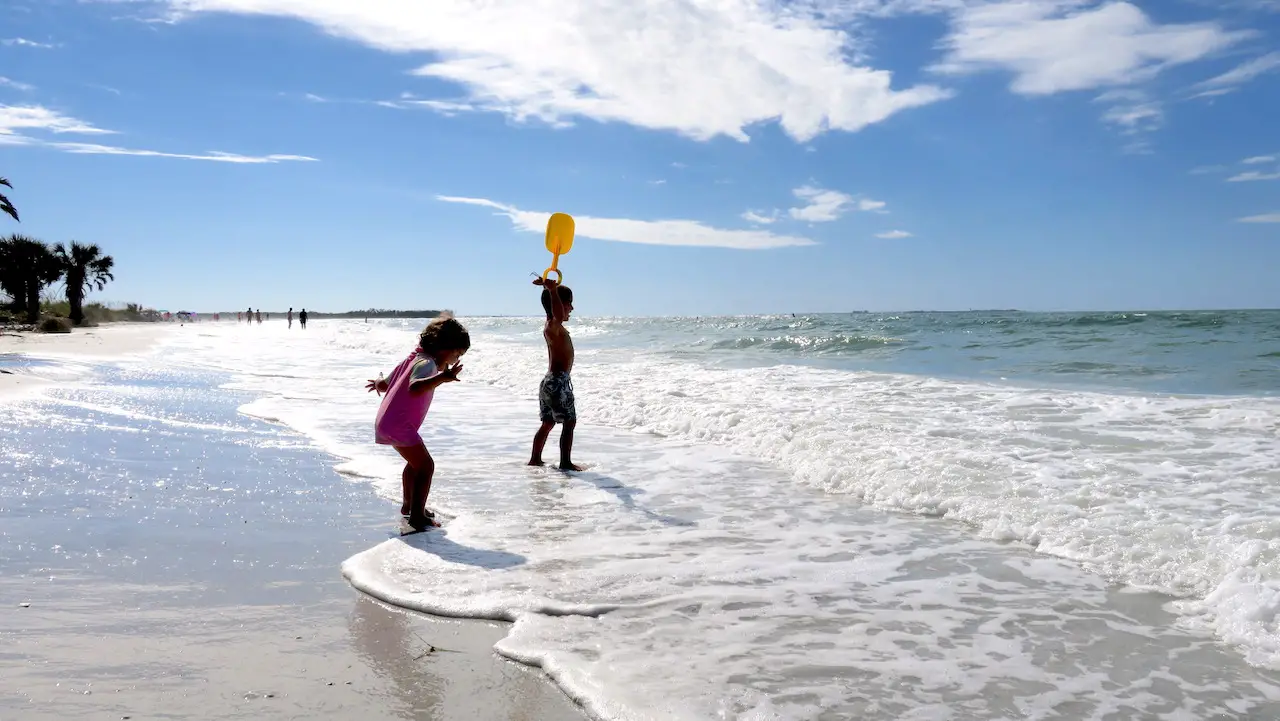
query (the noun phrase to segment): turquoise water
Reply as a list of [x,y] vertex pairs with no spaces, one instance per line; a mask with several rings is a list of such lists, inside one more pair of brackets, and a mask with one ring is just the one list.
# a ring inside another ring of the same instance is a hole
[[[660,350],[693,362],[740,366],[800,363],[839,369],[906,373],[956,379],[973,379],[1027,384],[1191,394],[1268,395],[1280,393],[1280,310],[1070,313],[1031,313],[1018,311],[870,313],[751,317],[655,318],[585,318],[572,320],[580,348],[609,350]],[[528,327],[527,319],[490,320],[498,326]]]

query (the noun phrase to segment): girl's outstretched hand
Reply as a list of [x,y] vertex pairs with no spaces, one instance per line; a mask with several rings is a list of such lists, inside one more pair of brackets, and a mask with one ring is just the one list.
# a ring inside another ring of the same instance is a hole
[[385,380],[381,379],[375,380],[371,379],[367,382],[366,389],[369,392],[377,392],[379,396],[387,390]]
[[458,374],[463,369],[463,365],[459,363],[456,363],[440,371],[440,375],[442,378],[441,382],[453,382],[458,380]]

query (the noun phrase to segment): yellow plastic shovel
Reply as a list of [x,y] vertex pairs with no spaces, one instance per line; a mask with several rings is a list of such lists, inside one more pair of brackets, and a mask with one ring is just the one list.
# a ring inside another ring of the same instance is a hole
[[571,250],[574,238],[575,226],[573,218],[569,214],[555,213],[549,219],[546,231],[546,247],[553,255],[553,261],[550,267],[545,270],[543,276],[544,282],[552,271],[557,275],[557,283],[563,283],[563,275],[557,266],[560,255],[566,254]]

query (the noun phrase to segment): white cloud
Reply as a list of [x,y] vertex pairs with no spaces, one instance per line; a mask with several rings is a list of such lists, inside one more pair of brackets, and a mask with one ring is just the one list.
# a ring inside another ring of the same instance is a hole
[[202,154],[175,153],[78,142],[51,141],[25,134],[31,131],[55,134],[90,135],[115,134],[115,131],[98,128],[88,123],[40,106],[14,106],[0,105],[0,145],[15,145],[44,147],[68,153],[172,158],[242,164],[258,164],[294,161],[315,161],[315,158],[297,155],[274,154],[263,156],[249,156],[212,150]]
[[283,162],[317,162],[316,158],[306,156],[277,154],[262,156],[249,156],[218,151],[211,151],[201,154],[188,154],[126,148],[94,144],[57,142],[40,144],[73,154],[93,154],[167,158],[219,162],[235,164],[271,164]]
[[1216,23],[1156,24],[1137,7],[1129,2],[1110,2],[1099,5],[1083,0],[1003,0],[994,2],[965,3],[954,18],[952,30],[942,43],[949,53],[933,69],[945,73],[969,73],[985,69],[1002,69],[1014,73],[1011,90],[1022,95],[1046,95],[1062,92],[1128,85],[1150,79],[1166,67],[1195,61],[1253,35],[1247,31],[1228,31]]
[[1219,95],[1234,91],[1239,86],[1249,82],[1259,76],[1266,73],[1280,68],[1280,50],[1253,59],[1242,64],[1223,74],[1197,84],[1193,87],[1204,91],[1193,97],[1201,97]]
[[895,230],[878,234],[875,237],[882,239],[901,239],[913,237],[913,234],[902,230]]
[[790,208],[787,215],[794,219],[809,222],[831,222],[852,211],[886,213],[886,202],[865,198],[858,198],[843,192],[825,189],[811,185],[805,185],[793,190],[794,196],[805,203],[803,206]]
[[45,49],[53,49],[55,45],[30,40],[19,37],[0,40],[0,44],[7,46],[12,46],[27,47]]
[[794,207],[788,211],[790,216],[795,219],[811,222],[829,222],[837,219],[853,208],[855,199],[850,195],[837,191],[827,190],[813,186],[803,186],[792,191],[797,198],[807,203],[802,207]]
[[746,211],[740,216],[746,221],[757,224],[773,224],[778,218],[778,211],[775,209],[768,215],[751,210]]
[[380,0],[165,0],[165,6],[179,13],[217,12],[297,18],[338,36],[393,53],[434,53],[438,58],[414,71],[417,75],[454,82],[465,89],[465,97],[429,109],[448,112],[485,111],[560,125],[582,118],[676,132],[701,141],[720,135],[746,142],[751,125],[775,121],[795,140],[805,141],[830,130],[856,131],[907,109],[941,101],[951,94],[933,84],[894,89],[890,72],[857,64],[855,40],[831,12],[839,3],[829,0],[789,5],[765,0],[512,0],[434,0],[414,3]]
[[8,87],[23,92],[29,92],[35,90],[34,86],[24,83],[19,82],[3,76],[0,76],[0,87]]
[[[612,218],[600,218],[574,215],[576,236],[608,241],[669,246],[693,246],[753,250],[815,245],[814,241],[802,237],[776,234],[761,230],[734,230],[720,229],[689,220],[662,220],[652,221]],[[528,211],[487,199],[449,196],[436,196],[439,201],[491,208],[509,218],[518,230],[543,234],[550,212]]]
[[1272,180],[1280,180],[1280,172],[1268,173],[1264,173],[1257,171],[1247,171],[1236,175],[1227,179],[1227,182],[1271,181]]
[[1192,169],[1188,174],[1195,175],[1206,175],[1226,172],[1228,168],[1222,165],[1215,165],[1213,166],[1202,166]]
[[1108,104],[1112,106],[1103,114],[1103,120],[1119,129],[1123,134],[1130,135],[1153,131],[1161,127],[1164,121],[1164,113],[1162,104],[1151,99],[1147,92],[1131,89],[1118,89],[1103,93],[1096,98],[1095,102]]
[[1280,213],[1268,213],[1270,214],[1265,214],[1240,218],[1238,222],[1247,223],[1280,223]]
[[1256,156],[1244,159],[1240,163],[1247,165],[1263,164],[1280,162],[1280,158],[1270,155],[1264,155],[1262,156]]
[[0,105],[0,135],[14,135],[16,131],[37,130],[60,134],[64,133],[81,134],[112,134],[114,131],[97,128],[90,124],[40,106],[18,106]]

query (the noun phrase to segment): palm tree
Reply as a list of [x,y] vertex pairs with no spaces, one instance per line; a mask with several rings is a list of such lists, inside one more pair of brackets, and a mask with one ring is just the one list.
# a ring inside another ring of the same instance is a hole
[[101,250],[96,244],[85,245],[72,241],[69,248],[63,245],[56,246],[54,252],[65,274],[67,299],[70,306],[70,318],[74,324],[79,325],[84,322],[83,303],[85,295],[96,287],[100,292],[108,281],[115,280],[112,271],[114,261],[112,257],[102,255]]
[[25,310],[29,323],[39,322],[40,296],[44,288],[60,279],[64,272],[63,265],[50,247],[35,239],[15,234],[0,241],[0,288],[14,299],[17,310]]
[[[16,221],[20,221],[18,213],[16,209],[5,195],[0,194],[0,211],[10,215]],[[12,188],[12,186],[7,179],[0,177],[0,185]]]

